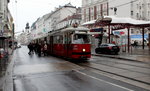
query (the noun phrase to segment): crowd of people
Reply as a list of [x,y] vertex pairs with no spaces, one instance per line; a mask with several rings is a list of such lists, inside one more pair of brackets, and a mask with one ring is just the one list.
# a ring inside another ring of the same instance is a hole
[[34,43],[32,42],[28,44],[29,53],[27,54],[31,55],[35,53],[39,55],[37,56],[41,56],[43,54],[45,56],[49,55],[48,54],[48,50],[47,52],[48,48],[48,46],[46,42],[43,43],[45,44],[38,43]]

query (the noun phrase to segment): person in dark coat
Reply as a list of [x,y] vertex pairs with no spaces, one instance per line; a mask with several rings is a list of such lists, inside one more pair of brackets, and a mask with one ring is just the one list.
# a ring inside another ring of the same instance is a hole
[[37,55],[37,51],[38,43],[35,43],[34,46],[34,51]]
[[41,56],[41,43],[38,43],[37,46],[37,50],[38,56]]
[[28,46],[29,51],[28,53],[30,56],[31,52],[31,43],[29,43]]
[[33,50],[33,43],[29,43],[28,47],[29,49],[29,54],[28,52],[29,55],[34,53]]

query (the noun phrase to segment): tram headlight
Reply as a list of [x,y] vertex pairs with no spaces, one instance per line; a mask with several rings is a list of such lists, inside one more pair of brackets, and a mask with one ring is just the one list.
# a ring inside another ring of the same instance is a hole
[[83,49],[81,50],[84,52],[87,50]]

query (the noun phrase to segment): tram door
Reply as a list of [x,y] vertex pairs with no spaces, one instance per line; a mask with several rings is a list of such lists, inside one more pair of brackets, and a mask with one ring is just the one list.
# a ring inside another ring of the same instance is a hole
[[50,52],[52,55],[53,51],[53,36],[50,36]]
[[65,57],[69,57],[70,55],[70,50],[71,52],[70,47],[70,39],[71,41],[69,32],[65,32],[67,33],[64,33],[64,55]]
[[67,43],[68,45],[68,40],[67,33],[64,33],[64,56],[67,57],[68,57],[68,48]]

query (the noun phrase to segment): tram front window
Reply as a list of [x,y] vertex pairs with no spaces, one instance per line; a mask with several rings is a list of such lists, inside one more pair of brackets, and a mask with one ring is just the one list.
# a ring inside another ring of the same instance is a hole
[[84,34],[75,34],[73,37],[73,43],[76,44],[89,44],[90,42],[89,36]]

